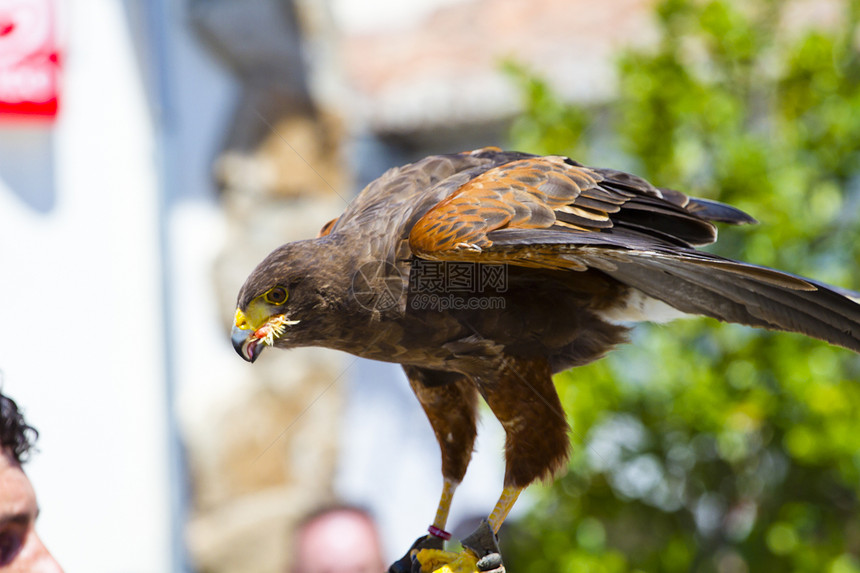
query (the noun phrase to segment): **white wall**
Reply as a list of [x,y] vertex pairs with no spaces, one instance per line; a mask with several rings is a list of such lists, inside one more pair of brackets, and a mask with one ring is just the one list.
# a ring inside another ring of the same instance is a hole
[[[0,316],[0,366],[4,379],[4,391],[24,406],[28,420],[41,431],[40,452],[26,469],[35,486],[42,510],[39,526],[43,539],[68,572],[166,572],[170,566],[166,417],[158,228],[158,177],[155,135],[121,2],[114,0],[78,0],[65,3],[65,38],[61,115],[53,128],[0,127]],[[45,192],[46,173],[53,173],[54,205],[45,212],[29,207],[19,196]]]

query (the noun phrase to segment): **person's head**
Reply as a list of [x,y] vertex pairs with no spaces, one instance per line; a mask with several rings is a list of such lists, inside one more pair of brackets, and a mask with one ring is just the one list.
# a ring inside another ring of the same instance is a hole
[[38,433],[26,423],[15,402],[0,392],[0,573],[62,573],[62,569],[47,550],[35,531],[35,523],[39,510],[33,489],[21,466],[28,458]]
[[384,560],[376,527],[372,517],[365,510],[352,506],[338,505],[323,508],[311,513],[301,521],[296,529],[294,539],[294,553],[290,573],[379,573],[385,570]]

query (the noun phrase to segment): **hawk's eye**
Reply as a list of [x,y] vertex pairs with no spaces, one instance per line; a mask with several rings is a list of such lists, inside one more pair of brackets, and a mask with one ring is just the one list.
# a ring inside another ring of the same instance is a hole
[[274,287],[265,294],[264,298],[268,303],[278,305],[283,303],[287,300],[288,296],[287,290],[282,287]]

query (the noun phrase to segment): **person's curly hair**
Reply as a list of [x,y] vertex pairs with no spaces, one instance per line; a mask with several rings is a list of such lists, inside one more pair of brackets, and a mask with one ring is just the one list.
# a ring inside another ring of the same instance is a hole
[[0,449],[7,449],[19,463],[26,461],[34,448],[35,441],[38,437],[38,431],[27,424],[15,401],[0,392]]

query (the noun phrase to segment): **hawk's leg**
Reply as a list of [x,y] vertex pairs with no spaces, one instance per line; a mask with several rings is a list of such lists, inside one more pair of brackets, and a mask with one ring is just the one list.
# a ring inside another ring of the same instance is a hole
[[433,526],[443,531],[446,525],[448,514],[455,489],[463,479],[470,461],[476,435],[477,393],[474,383],[463,375],[447,372],[429,370],[405,365],[404,369],[409,379],[412,389],[426,413],[440,447],[442,460],[443,489]]
[[477,391],[473,382],[461,374],[430,370],[411,366],[404,366],[412,388],[428,417],[441,450],[442,459],[443,489],[435,517],[430,529],[430,534],[418,539],[407,554],[390,568],[391,572],[409,571],[415,555],[422,549],[441,549],[445,538],[450,536],[445,529],[454,492],[464,476],[470,460],[476,435]]
[[479,390],[506,431],[506,468],[503,491],[495,507],[483,524],[462,543],[482,558],[478,563],[479,570],[488,570],[501,564],[495,537],[522,490],[538,478],[549,478],[565,464],[569,455],[568,424],[552,380],[550,367],[545,359],[518,359],[506,357],[497,377],[477,379]]
[[494,414],[498,418],[506,432],[506,469],[504,481],[506,492],[500,499],[494,512],[498,522],[493,524],[496,530],[515,500],[514,492],[524,488],[537,479],[549,479],[564,466],[569,456],[570,443],[568,435],[569,428],[564,411],[552,381],[550,367],[544,358],[524,359],[506,357],[495,379],[487,378],[477,379],[478,387]]

